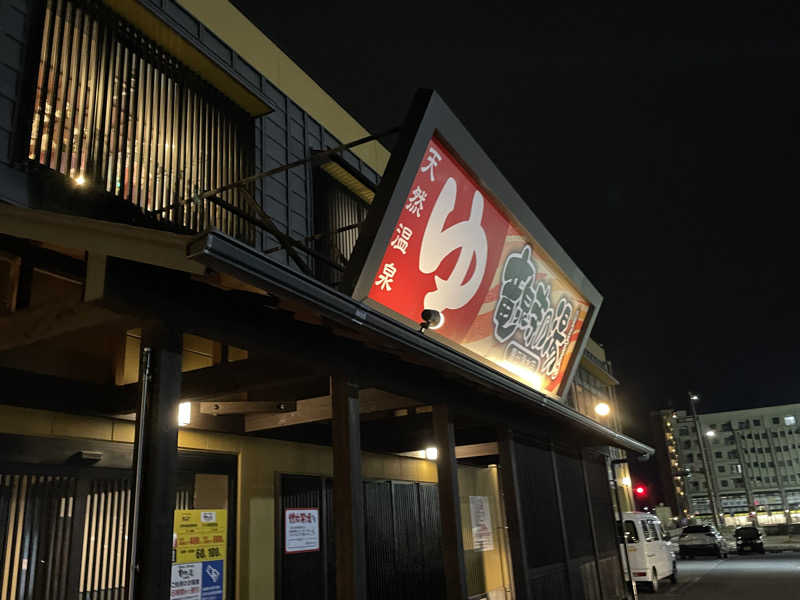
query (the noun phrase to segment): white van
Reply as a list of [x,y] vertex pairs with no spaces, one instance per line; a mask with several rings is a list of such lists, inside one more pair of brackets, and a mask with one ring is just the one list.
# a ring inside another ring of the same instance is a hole
[[[632,575],[637,584],[644,583],[655,593],[659,588],[659,580],[669,577],[673,583],[677,581],[677,568],[673,545],[668,534],[664,531],[658,518],[649,513],[639,512],[624,512],[623,517],[623,529]],[[624,560],[625,548],[620,547]],[[627,566],[623,565],[628,580]]]

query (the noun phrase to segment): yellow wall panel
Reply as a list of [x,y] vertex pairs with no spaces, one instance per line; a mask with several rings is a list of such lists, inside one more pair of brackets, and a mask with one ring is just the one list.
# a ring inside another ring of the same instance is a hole
[[75,437],[104,440],[112,440],[112,421],[109,419],[85,417],[61,413],[53,413],[52,426],[52,435],[56,437]]
[[112,424],[112,441],[133,443],[135,438],[135,424],[127,422],[115,421]]
[[43,411],[18,407],[6,406],[4,405],[0,407],[0,432],[7,434],[29,435],[40,436],[50,436],[52,432],[52,418],[47,413],[43,419]]
[[179,429],[178,436],[178,446],[181,448],[201,450],[205,450],[208,449],[208,434],[204,432],[200,431],[184,429]]

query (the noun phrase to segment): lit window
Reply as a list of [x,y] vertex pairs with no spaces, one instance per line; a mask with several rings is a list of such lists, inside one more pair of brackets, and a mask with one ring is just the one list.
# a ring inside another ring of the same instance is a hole
[[784,425],[789,426],[793,426],[796,424],[796,420],[795,416],[785,416],[784,419]]
[[[80,188],[104,191],[145,211],[157,211],[158,218],[197,231],[213,226],[249,241],[256,236],[252,227],[238,215],[209,200],[182,207],[179,202],[205,190],[235,181],[252,171],[252,159],[248,141],[253,126],[247,114],[101,4],[69,0],[50,0],[46,2],[28,158],[32,161],[71,178]],[[238,188],[220,193],[219,198],[241,211],[247,211],[245,191]]]

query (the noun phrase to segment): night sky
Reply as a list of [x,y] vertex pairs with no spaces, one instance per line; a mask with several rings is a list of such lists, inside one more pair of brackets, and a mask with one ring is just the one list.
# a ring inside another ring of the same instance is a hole
[[671,10],[580,12],[551,5],[537,14],[502,13],[493,2],[469,9],[438,3],[396,4],[396,14],[380,14],[353,4],[312,8],[304,3],[269,3],[235,0],[235,4],[367,129],[375,133],[401,123],[416,88],[435,88],[555,237],[605,297],[592,336],[606,348],[618,380],[626,433],[651,442],[648,411],[663,407],[686,408],[687,389],[702,394],[701,412],[800,401],[797,361],[800,320],[796,305],[798,240],[798,128],[800,44],[792,39],[799,14],[758,3],[758,12],[737,14],[729,3],[723,15]]

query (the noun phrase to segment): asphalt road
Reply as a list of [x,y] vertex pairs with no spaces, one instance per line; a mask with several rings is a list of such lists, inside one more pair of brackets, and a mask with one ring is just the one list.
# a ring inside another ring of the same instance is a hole
[[800,552],[784,552],[775,554],[738,556],[732,553],[728,559],[705,558],[701,557],[690,560],[678,560],[678,583],[674,584],[663,582],[658,595],[654,595],[645,590],[641,594],[641,598],[658,598],[688,600],[737,600],[741,599],[772,600],[800,600]]

